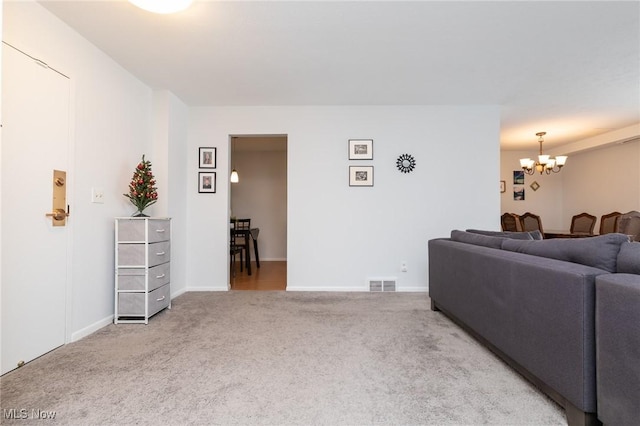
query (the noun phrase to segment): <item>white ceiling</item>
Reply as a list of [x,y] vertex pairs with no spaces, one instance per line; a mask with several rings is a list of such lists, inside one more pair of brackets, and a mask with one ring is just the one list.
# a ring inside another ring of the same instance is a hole
[[487,1],[197,1],[187,11],[173,15],[157,15],[137,9],[125,0],[95,1],[45,1],[40,3],[152,88],[168,89],[188,105],[458,105],[498,104],[502,106],[501,143],[503,149],[537,149],[536,131],[546,131],[545,147],[549,148],[640,123],[640,1],[575,1],[561,2]]

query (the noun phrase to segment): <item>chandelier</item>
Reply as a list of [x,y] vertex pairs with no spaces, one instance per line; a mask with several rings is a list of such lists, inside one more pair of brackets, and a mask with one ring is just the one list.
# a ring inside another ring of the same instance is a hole
[[538,141],[540,145],[539,153],[537,161],[527,158],[520,159],[520,164],[525,173],[531,175],[536,172],[549,174],[552,172],[556,173],[560,171],[565,164],[568,157],[566,156],[557,156],[553,158],[548,155],[543,155],[542,145],[543,141],[543,137],[547,132],[539,132],[535,134],[538,136]]

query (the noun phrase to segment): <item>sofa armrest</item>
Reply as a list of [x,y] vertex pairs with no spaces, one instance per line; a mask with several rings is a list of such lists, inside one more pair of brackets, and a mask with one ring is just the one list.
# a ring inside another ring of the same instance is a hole
[[598,417],[604,423],[610,425],[635,425],[640,417],[640,365],[638,361],[640,357],[640,275],[628,274],[599,275],[596,279],[596,366]]

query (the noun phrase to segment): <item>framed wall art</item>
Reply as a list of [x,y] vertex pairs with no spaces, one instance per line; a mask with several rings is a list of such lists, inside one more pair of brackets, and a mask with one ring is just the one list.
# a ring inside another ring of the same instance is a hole
[[349,160],[373,160],[373,139],[349,139]]
[[516,201],[524,201],[525,199],[525,191],[524,187],[520,186],[514,186],[513,189],[513,199]]
[[525,177],[524,172],[523,170],[519,170],[517,171],[513,171],[513,184],[524,184],[525,182]]
[[204,169],[210,168],[211,169],[216,169],[216,151],[217,151],[215,147],[199,147],[199,168]]
[[198,193],[216,193],[216,172],[199,172],[198,177]]
[[373,187],[373,174],[374,166],[349,166],[349,186],[364,186]]

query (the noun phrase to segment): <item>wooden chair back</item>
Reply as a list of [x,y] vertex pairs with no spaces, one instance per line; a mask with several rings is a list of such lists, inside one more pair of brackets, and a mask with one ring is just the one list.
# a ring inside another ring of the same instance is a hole
[[616,231],[617,232],[629,235],[632,241],[640,241],[640,212],[636,211],[631,211],[621,215],[618,219]]
[[617,224],[619,217],[622,213],[616,211],[611,213],[607,214],[601,216],[599,230],[599,234],[601,235],[609,233],[613,233],[617,231],[616,230]]
[[518,215],[513,213],[504,213],[501,217],[501,226],[503,231],[516,232],[522,232],[522,225],[520,219]]
[[534,214],[529,212],[527,212],[520,216],[521,226],[522,224],[522,230],[527,232],[532,231],[539,230],[544,238],[544,233],[540,216]]
[[570,234],[582,234],[593,235],[593,232],[597,218],[596,216],[583,212],[572,217],[570,229]]

